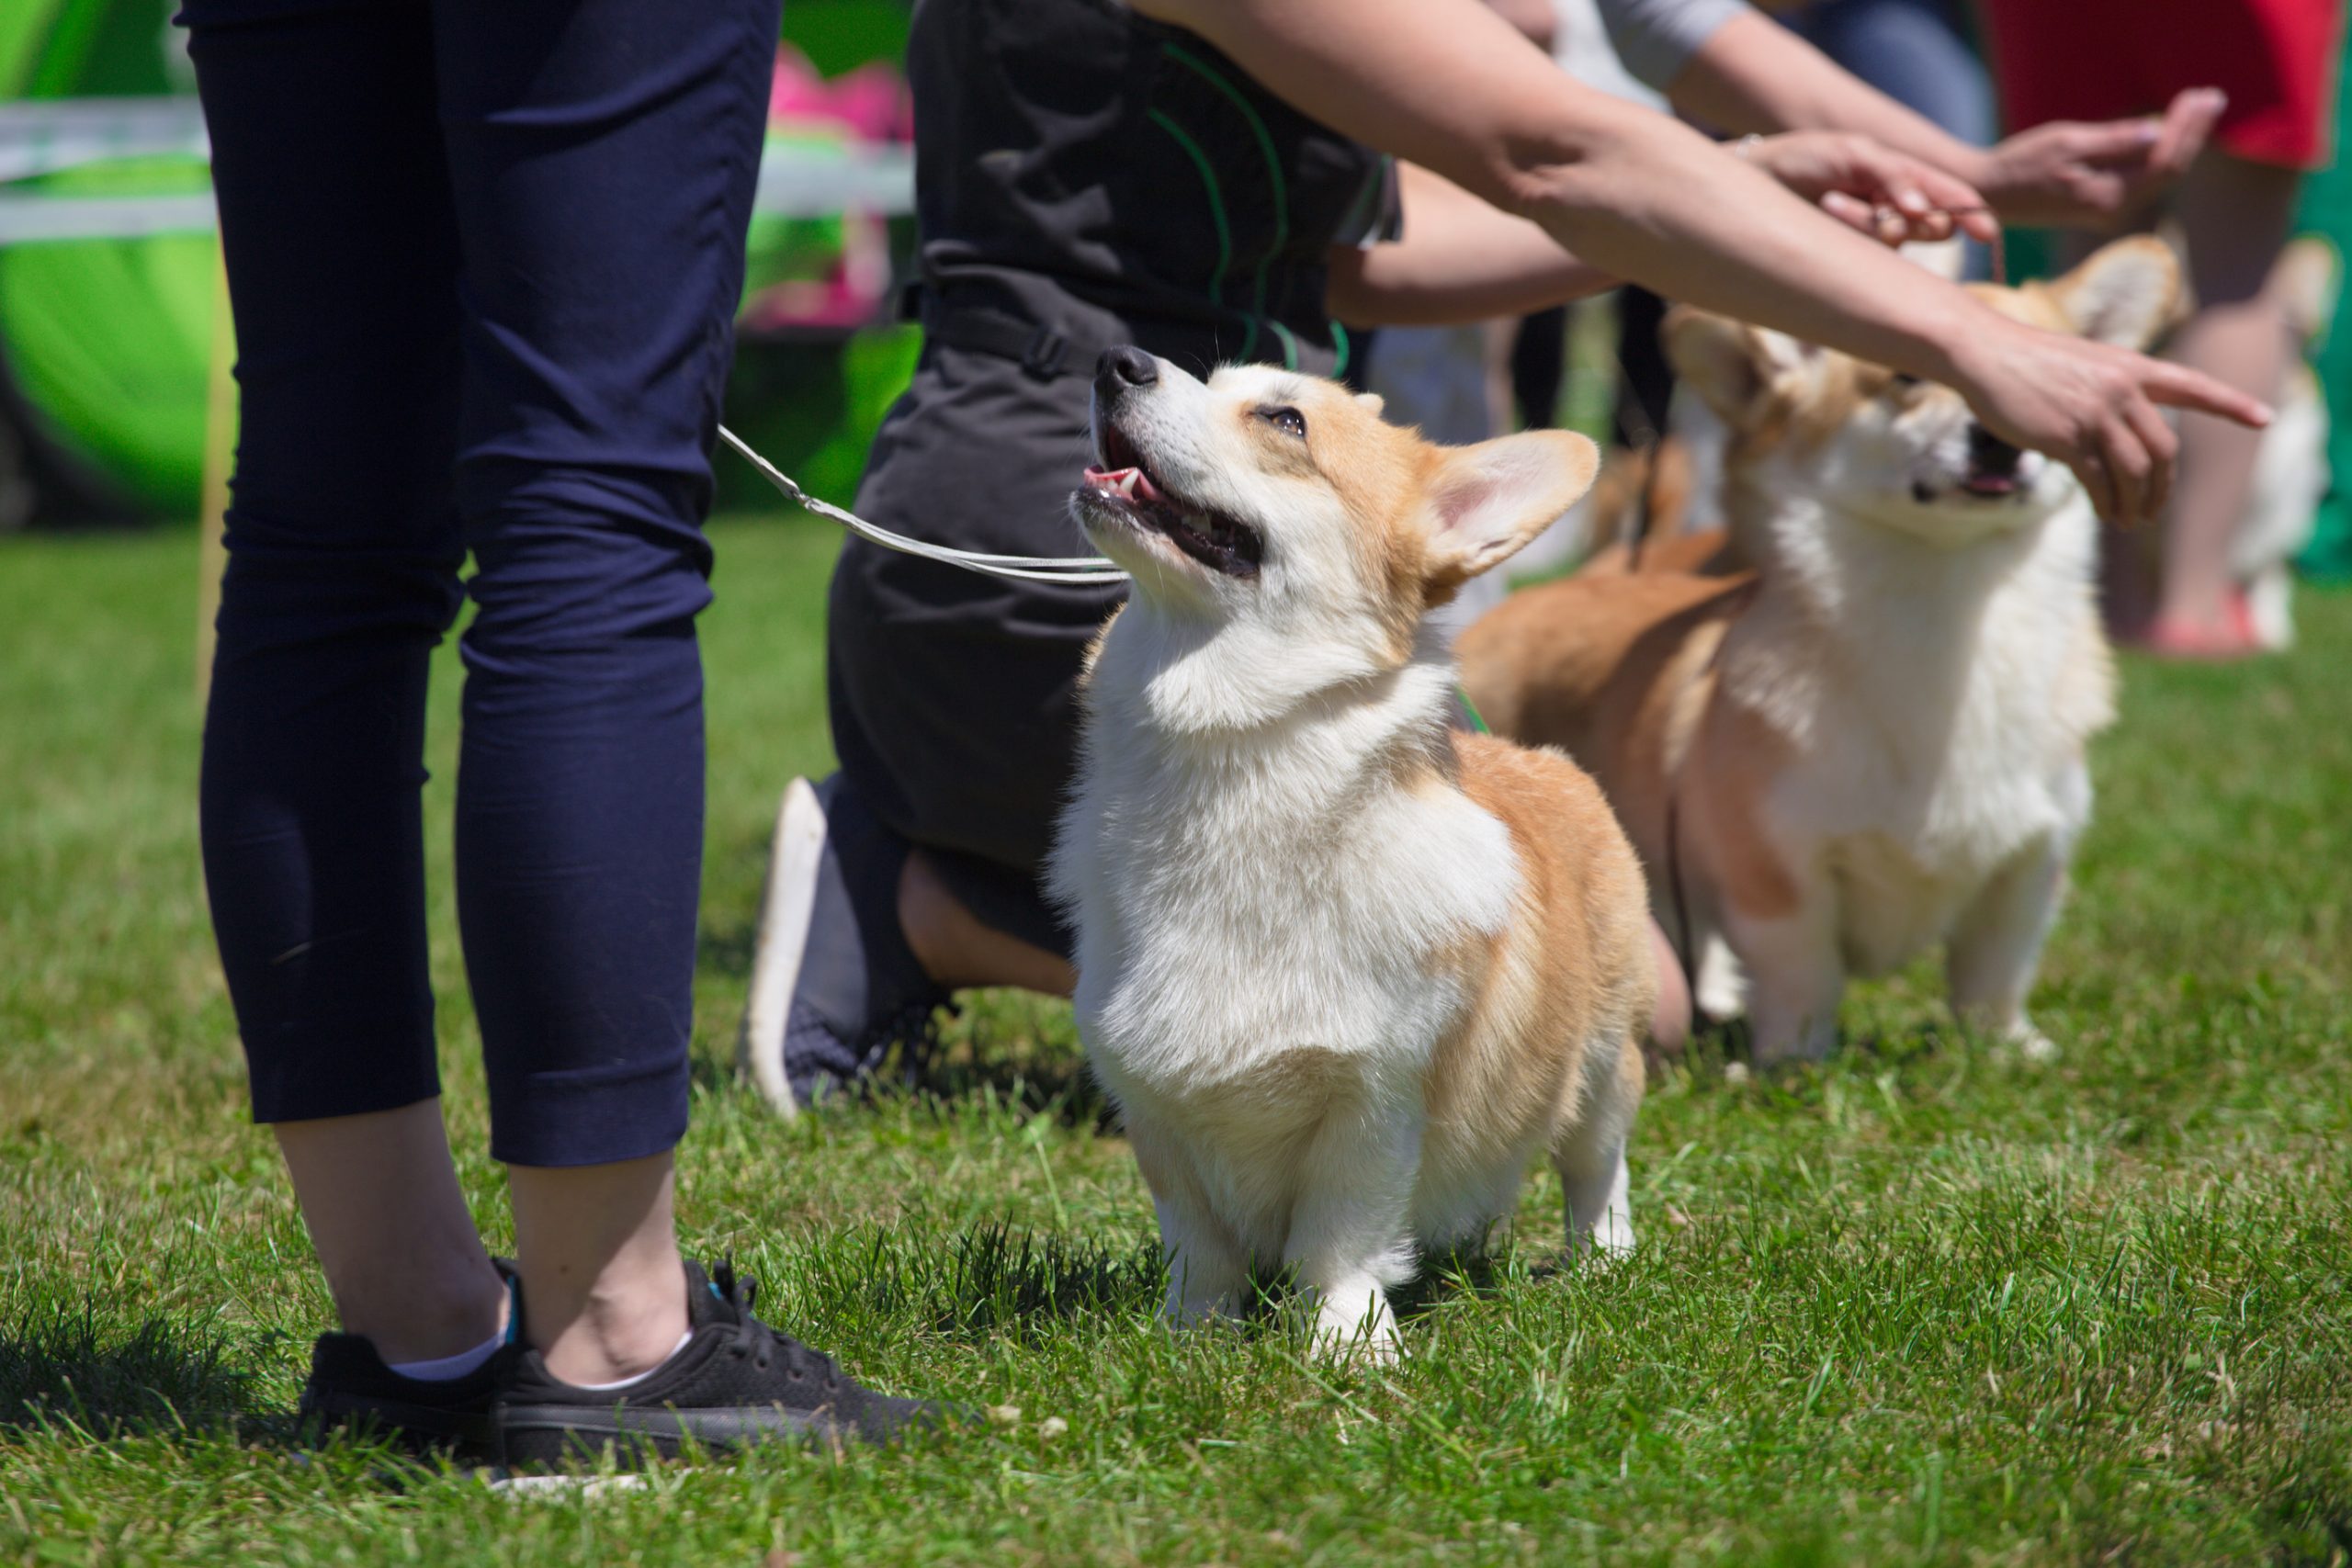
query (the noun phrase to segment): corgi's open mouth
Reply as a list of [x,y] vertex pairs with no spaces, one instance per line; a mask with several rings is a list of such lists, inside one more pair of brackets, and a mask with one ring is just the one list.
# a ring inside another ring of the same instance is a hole
[[2019,448],[1977,425],[1970,426],[1966,465],[1956,487],[1961,493],[1976,500],[1998,502],[2018,497],[2024,491],[2026,456]]
[[1085,469],[1082,496],[1091,507],[1129,524],[1161,534],[1185,554],[1228,577],[1246,578],[1257,575],[1262,557],[1262,540],[1255,530],[1227,516],[1186,502],[1158,481],[1143,464],[1131,441],[1106,421],[1100,429],[1102,465]]
[[1973,467],[1956,479],[1939,485],[1925,479],[1915,479],[1911,486],[1912,500],[1924,506],[1950,498],[1996,502],[2016,500],[2024,494],[2028,487],[2018,472],[1990,472]]

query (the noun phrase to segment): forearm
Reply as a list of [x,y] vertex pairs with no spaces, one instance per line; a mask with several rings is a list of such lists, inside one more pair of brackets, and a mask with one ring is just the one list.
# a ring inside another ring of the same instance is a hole
[[1972,183],[1977,178],[1984,153],[1849,73],[1790,29],[1751,10],[1726,22],[1711,36],[1666,89],[1677,109],[1728,132],[1764,133],[1785,130],[1828,130],[1861,133]]
[[1283,97],[1336,130],[1432,169],[1485,201],[1530,220],[1586,263],[1672,296],[1789,332],[1914,374],[1943,379],[1951,372],[1951,351],[1975,333],[1996,336],[2000,324],[1988,310],[1837,223],[1689,129],[1577,85],[1475,0],[1147,0],[1138,7],[1204,33]]
[[1551,0],[1483,0],[1487,5],[1538,47],[1548,51],[1553,47],[1556,27],[1556,16]]
[[1428,170],[1408,164],[1398,168],[1405,222],[1400,241],[1364,248],[1336,246],[1331,252],[1328,307],[1334,317],[1351,326],[1445,325],[1530,313],[1612,287],[1617,280],[1566,251],[1544,228],[1525,219],[1503,213]]

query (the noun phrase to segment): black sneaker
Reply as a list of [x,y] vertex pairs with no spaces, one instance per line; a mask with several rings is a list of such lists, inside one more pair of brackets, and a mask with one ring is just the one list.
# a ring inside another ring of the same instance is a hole
[[[325,1333],[313,1341],[311,1372],[299,1396],[297,1418],[306,1440],[316,1442],[331,1432],[382,1434],[420,1457],[443,1451],[461,1460],[487,1460],[493,1450],[492,1401],[505,1366],[518,1351],[512,1311],[508,1343],[471,1373],[451,1380],[417,1380],[392,1371],[368,1337],[342,1333]],[[505,1259],[493,1259],[500,1271],[513,1291],[513,1265]]]
[[937,1425],[941,1412],[930,1403],[879,1394],[845,1377],[831,1359],[761,1322],[752,1312],[756,1286],[722,1261],[712,1277],[687,1261],[691,1338],[670,1360],[625,1390],[591,1390],[557,1381],[537,1351],[526,1348],[506,1361],[492,1411],[501,1456],[510,1469],[529,1470],[574,1461],[594,1462],[608,1452],[622,1465],[678,1457],[691,1443],[706,1452],[726,1452],[763,1439],[888,1442],[910,1428]]
[[816,784],[796,777],[781,797],[746,1011],[739,1041],[739,1067],[774,1108],[789,1116],[822,1089],[846,1089],[865,1081],[897,1046],[912,1056],[928,1040],[932,1013],[950,998],[923,973],[898,922],[897,889],[910,846],[874,817],[837,773]]

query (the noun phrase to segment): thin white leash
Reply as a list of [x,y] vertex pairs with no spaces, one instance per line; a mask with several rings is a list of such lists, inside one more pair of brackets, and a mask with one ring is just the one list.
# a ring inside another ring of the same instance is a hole
[[1006,579],[1080,585],[1101,585],[1128,581],[1128,574],[1102,557],[1045,558],[980,553],[916,540],[885,529],[810,494],[722,424],[718,434],[750,462],[786,498],[808,511],[837,522],[859,536],[883,547],[953,565],[978,573]]

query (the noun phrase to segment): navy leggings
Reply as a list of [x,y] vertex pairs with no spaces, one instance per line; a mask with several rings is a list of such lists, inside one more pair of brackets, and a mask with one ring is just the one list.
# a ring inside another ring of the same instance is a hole
[[601,1163],[665,1151],[684,1131],[705,782],[702,682],[694,618],[707,602],[709,470],[777,30],[777,0],[191,0],[184,12],[208,124],[237,336],[242,419],[201,779],[203,857],[219,944],[250,1066],[254,1116],[265,1122],[392,1110],[438,1093],[425,925],[420,795],[428,656],[469,595],[456,840],[458,914],[487,1066],[495,1156],[532,1167]]

